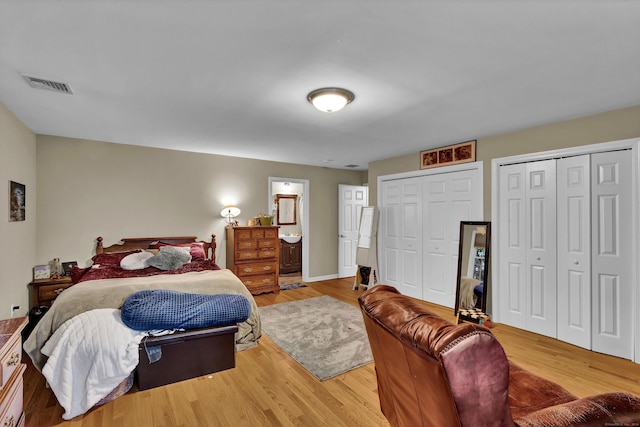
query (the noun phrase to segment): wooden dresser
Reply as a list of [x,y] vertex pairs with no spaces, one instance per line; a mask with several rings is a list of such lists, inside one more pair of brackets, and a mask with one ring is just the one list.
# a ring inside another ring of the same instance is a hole
[[233,271],[235,275],[239,277],[251,293],[255,295],[267,292],[279,292],[279,247],[278,226],[235,227],[227,226],[226,267]]
[[20,427],[25,425],[24,405],[23,396],[23,374],[27,366],[22,363],[22,341],[21,332],[27,324],[28,318],[24,317],[2,320],[0,322],[0,426],[13,427]]

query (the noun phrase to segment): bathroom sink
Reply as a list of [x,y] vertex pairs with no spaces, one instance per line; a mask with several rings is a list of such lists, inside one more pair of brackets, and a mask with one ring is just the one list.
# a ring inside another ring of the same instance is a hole
[[279,238],[287,242],[288,243],[296,243],[300,241],[301,237],[302,236],[284,235],[279,235]]

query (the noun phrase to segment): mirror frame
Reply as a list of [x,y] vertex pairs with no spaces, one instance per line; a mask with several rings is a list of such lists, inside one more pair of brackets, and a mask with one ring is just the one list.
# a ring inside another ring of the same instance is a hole
[[[297,225],[297,194],[276,194],[277,206],[277,225]],[[281,200],[285,199],[282,204],[288,203],[292,203],[287,201],[293,199],[292,204],[293,204],[293,218],[284,217],[287,210],[284,206],[281,207]]]
[[460,221],[460,233],[458,259],[458,264],[456,290],[456,294],[454,314],[457,315],[460,308],[460,291],[462,272],[462,265],[464,245],[464,226],[486,226],[485,257],[485,266],[482,277],[483,289],[482,301],[480,307],[484,313],[486,309],[489,264],[491,240],[491,221]]

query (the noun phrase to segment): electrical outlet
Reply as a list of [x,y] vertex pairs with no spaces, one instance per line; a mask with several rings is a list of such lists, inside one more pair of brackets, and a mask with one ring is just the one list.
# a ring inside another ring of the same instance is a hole
[[19,305],[11,304],[10,310],[11,316],[12,317],[14,317],[15,313],[15,311],[19,309],[20,307]]

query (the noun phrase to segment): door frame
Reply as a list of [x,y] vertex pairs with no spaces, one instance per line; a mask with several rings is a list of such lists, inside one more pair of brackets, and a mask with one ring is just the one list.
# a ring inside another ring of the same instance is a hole
[[[492,159],[491,170],[491,220],[493,224],[498,224],[501,219],[499,213],[499,168],[504,165],[552,159],[619,150],[631,149],[632,157],[632,218],[631,231],[635,237],[631,257],[637,261],[633,263],[632,279],[636,285],[633,289],[634,311],[632,315],[634,344],[634,361],[640,364],[640,329],[637,325],[640,320],[640,270],[638,266],[640,251],[640,208],[640,137],[580,146]],[[501,318],[499,299],[501,285],[499,276],[491,279],[492,287],[492,317],[494,321],[499,323]],[[499,269],[500,250],[498,245],[499,239],[499,226],[494,226],[493,230],[491,254],[491,270],[495,272]]]
[[[309,181],[308,179],[285,178],[279,177],[268,177],[268,190],[267,207],[271,206],[273,202],[272,183],[277,182],[289,182],[303,184],[303,204],[302,215],[299,217],[302,222],[302,281],[306,282],[310,282],[309,271],[309,249],[310,245],[309,220],[310,204]],[[266,212],[270,212],[270,208],[268,208]]]

